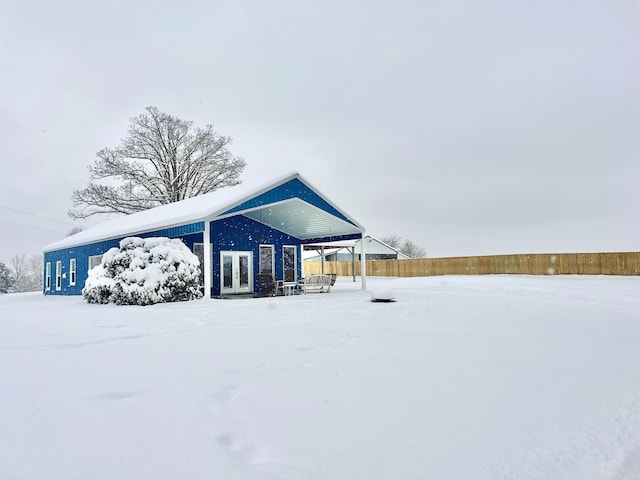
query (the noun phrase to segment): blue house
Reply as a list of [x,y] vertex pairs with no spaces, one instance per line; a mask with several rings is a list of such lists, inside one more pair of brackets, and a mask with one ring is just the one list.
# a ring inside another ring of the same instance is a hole
[[[302,275],[302,246],[306,244],[363,238],[365,230],[361,225],[330,201],[298,173],[293,173],[259,188],[248,189],[243,186],[228,188],[125,216],[115,218],[44,247],[44,293],[48,295],[80,295],[90,268],[100,263],[104,253],[128,236],[180,238],[200,259],[202,273],[201,284],[210,297],[257,292],[258,288],[256,277],[257,273],[272,273],[276,279],[295,284]],[[362,285],[365,289],[365,278],[363,274]]]

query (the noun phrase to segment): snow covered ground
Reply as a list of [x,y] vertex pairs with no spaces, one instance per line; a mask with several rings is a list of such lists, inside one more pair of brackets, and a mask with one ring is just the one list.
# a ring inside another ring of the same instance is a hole
[[[569,277],[485,276],[481,277],[368,278],[369,293],[347,278],[339,278],[331,294],[236,300],[206,300],[141,307],[89,305],[80,298],[19,294],[0,296],[0,479],[89,479],[343,479],[347,480],[426,479],[582,479],[628,480],[640,478],[640,277]],[[374,289],[393,290],[397,303],[374,303],[369,300]]]

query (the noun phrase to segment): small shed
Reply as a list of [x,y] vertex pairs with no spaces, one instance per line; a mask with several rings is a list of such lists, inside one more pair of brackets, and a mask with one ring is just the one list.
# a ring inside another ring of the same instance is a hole
[[[206,297],[254,293],[258,291],[257,273],[272,273],[276,279],[290,284],[298,282],[302,275],[302,253],[303,245],[363,239],[365,228],[332,202],[299,173],[295,172],[255,188],[240,186],[228,188],[136,213],[112,219],[44,247],[44,274],[43,293],[55,295],[80,295],[90,268],[101,262],[102,254],[129,236],[179,238],[201,259],[201,284]],[[367,288],[363,262],[362,289]]]

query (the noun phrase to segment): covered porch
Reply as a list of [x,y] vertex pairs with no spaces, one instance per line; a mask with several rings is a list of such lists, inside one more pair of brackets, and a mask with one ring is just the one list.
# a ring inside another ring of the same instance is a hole
[[[295,246],[295,265],[297,274],[293,278],[289,275],[283,274],[279,264],[274,270],[274,280],[283,282],[283,286],[297,284],[302,277],[304,252],[310,246],[338,241],[351,241],[364,238],[366,229],[348,215],[323,197],[306,183],[303,187],[284,196],[273,191],[262,193],[223,212],[218,212],[205,219],[204,243],[204,266],[205,292],[211,291],[211,282],[216,276],[216,270],[221,268],[216,256],[225,248],[220,245],[215,231],[215,222],[241,223],[245,239],[239,242],[233,242],[235,247],[254,251],[253,270],[246,274],[254,279],[256,287],[252,293],[258,293],[257,275],[262,273],[260,261],[261,250],[275,235],[286,236],[290,245],[283,247]],[[360,275],[362,289],[366,289],[366,265],[363,261]],[[364,259],[367,253],[363,247],[359,253]],[[280,247],[277,243],[275,247],[276,252]],[[361,246],[367,242],[360,242]]]

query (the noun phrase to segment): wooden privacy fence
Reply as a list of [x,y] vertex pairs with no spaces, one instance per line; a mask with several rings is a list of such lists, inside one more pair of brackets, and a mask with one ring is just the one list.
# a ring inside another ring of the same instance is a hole
[[[640,275],[640,252],[625,252],[619,253],[525,254],[486,256],[439,258],[429,258],[402,260],[379,260],[366,262],[366,271],[368,276],[391,276],[402,277],[448,275],[517,274],[542,275],[571,274]],[[335,262],[325,262],[324,273],[335,273],[340,276],[353,276],[353,265],[352,261],[339,261]],[[308,275],[322,273],[322,262],[304,262],[304,274]],[[355,261],[355,275],[360,276],[360,261]]]

